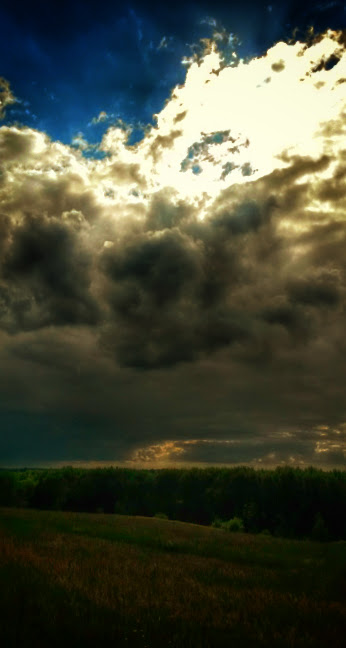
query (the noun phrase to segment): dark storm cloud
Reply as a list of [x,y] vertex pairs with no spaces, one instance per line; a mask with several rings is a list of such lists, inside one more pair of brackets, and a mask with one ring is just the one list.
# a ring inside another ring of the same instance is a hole
[[[109,318],[102,336],[105,347],[111,349],[122,365],[151,369],[199,358],[203,354],[234,346],[236,355],[243,360],[273,358],[285,346],[291,350],[325,335],[333,317],[342,322],[345,296],[343,243],[346,232],[344,224],[339,223],[337,241],[332,225],[311,224],[307,201],[307,184],[295,185],[298,179],[317,170],[328,168],[329,159],[325,156],[321,160],[293,159],[289,167],[244,187],[237,187],[238,200],[234,200],[234,190],[227,190],[217,200],[206,221],[197,221],[198,214],[173,204],[162,196],[155,198],[147,219],[136,233],[130,232],[102,253],[99,268],[106,280],[103,294],[109,308]],[[291,217],[293,230],[288,238],[280,229],[281,219]],[[294,230],[298,208],[300,224],[306,219],[308,233]],[[292,262],[291,256],[299,246],[306,246],[306,253]]]
[[[0,367],[0,405],[6,416],[0,451],[7,461],[25,458],[118,461],[174,460],[247,462],[258,466],[286,461],[342,466],[345,458],[345,433],[339,423],[346,420],[344,389],[346,377],[345,309],[346,245],[345,202],[346,159],[334,142],[342,133],[342,116],[322,125],[319,136],[325,139],[319,155],[281,153],[277,170],[249,178],[238,169],[239,184],[220,181],[214,199],[208,198],[207,184],[189,185],[188,174],[181,174],[192,194],[165,185],[172,183],[169,164],[166,176],[159,173],[178,147],[177,171],[190,145],[172,129],[175,109],[167,128],[152,129],[141,147],[125,147],[122,129],[110,129],[104,141],[105,159],[87,160],[79,153],[37,131],[16,127],[0,128]],[[210,154],[202,147],[227,144],[228,131],[212,130],[192,137],[191,154]],[[11,414],[17,408],[33,413],[27,425],[34,447],[30,450],[23,417]],[[282,80],[287,67],[274,77]],[[35,415],[42,421],[35,431]],[[181,118],[178,123],[183,132],[185,120]]]
[[[139,221],[137,216],[105,225],[102,209],[80,174],[63,155],[55,161],[59,173],[52,177],[45,173],[35,175],[26,167],[31,156],[34,165],[48,165],[53,154],[47,143],[44,154],[36,152],[38,135],[34,132],[4,129],[1,140],[5,170],[17,168],[19,181],[10,192],[5,184],[3,205],[7,210],[2,219],[0,278],[1,298],[0,323],[3,329],[13,333],[50,326],[83,325],[96,326],[104,352],[110,353],[123,366],[152,369],[194,360],[223,348],[233,349],[236,357],[245,361],[272,361],[285,346],[291,350],[318,338],[335,320],[342,321],[345,295],[344,276],[344,243],[346,232],[344,223],[325,213],[323,222],[312,223],[309,205],[314,193],[319,200],[330,200],[338,207],[341,197],[340,186],[344,179],[344,161],[340,161],[330,181],[327,195],[326,181],[309,186],[309,175],[329,169],[330,158],[325,155],[316,160],[298,157],[286,158],[287,167],[249,184],[230,188],[221,193],[210,207],[208,216],[201,222],[198,211],[166,189],[154,193]],[[117,163],[117,176],[125,178],[124,182],[139,182],[138,165]],[[286,217],[292,222],[289,236],[279,227]],[[107,177],[114,177],[114,165],[113,161],[107,165]],[[292,261],[295,250],[303,247],[305,252]],[[306,227],[300,230],[294,226],[298,218]],[[13,215],[23,208],[20,218]],[[106,236],[111,242],[102,247]]]
[[[115,330],[107,333],[107,340],[113,338],[113,346],[122,363],[145,368],[173,365],[181,360],[191,360],[201,353],[213,351],[250,335],[253,324],[248,314],[235,305],[228,303],[233,287],[237,286],[246,273],[242,265],[235,238],[259,227],[264,213],[268,214],[268,207],[247,203],[236,206],[232,212],[218,216],[207,223],[198,223],[195,219],[181,220],[178,227],[166,229],[155,235],[145,229],[135,241],[121,245],[121,250],[114,246],[104,251],[100,267],[108,279],[107,299],[114,319]],[[170,206],[161,202],[160,207],[164,213],[170,212]],[[153,219],[150,213],[149,222]]]
[[343,288],[340,276],[336,271],[323,271],[309,277],[306,277],[292,281],[288,288],[288,292],[291,300],[305,305],[309,305],[317,307],[336,307],[341,301],[343,296],[342,293]]
[[11,332],[34,329],[55,324],[96,324],[98,317],[98,305],[89,292],[91,277],[91,258],[80,244],[78,234],[54,219],[37,218],[26,216],[22,224],[11,228],[10,239],[2,254],[0,269],[0,282],[2,307],[0,311],[0,326]]
[[275,199],[273,195],[265,204],[259,204],[254,201],[246,201],[223,211],[219,211],[212,222],[215,228],[221,230],[223,240],[236,235],[245,235],[250,232],[258,230],[260,226],[269,220],[271,213],[275,207]]
[[149,231],[157,231],[168,230],[172,228],[178,228],[187,221],[194,221],[195,215],[195,210],[188,204],[181,199],[177,199],[174,192],[165,189],[154,194],[151,200],[146,221],[146,226]]

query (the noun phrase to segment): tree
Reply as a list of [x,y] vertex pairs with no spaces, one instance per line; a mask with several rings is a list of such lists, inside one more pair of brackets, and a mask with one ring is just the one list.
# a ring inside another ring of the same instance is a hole
[[15,476],[9,472],[0,472],[0,505],[11,506],[16,505],[16,483]]
[[233,532],[244,532],[244,525],[242,519],[236,516],[229,520],[221,523],[221,528],[225,529],[226,531]]
[[329,537],[329,533],[325,522],[323,517],[320,512],[315,515],[315,520],[311,535],[312,539],[321,542],[328,541]]

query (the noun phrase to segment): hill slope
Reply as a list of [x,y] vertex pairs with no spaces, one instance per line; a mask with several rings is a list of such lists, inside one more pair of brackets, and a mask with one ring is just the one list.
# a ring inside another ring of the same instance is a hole
[[237,646],[284,646],[288,648],[329,645],[343,646],[346,629],[346,543],[317,543],[286,540],[251,534],[228,534],[221,530],[185,523],[151,518],[6,509],[0,509],[0,644],[9,648],[16,646],[120,646],[161,647],[162,643],[177,648],[226,646],[234,641]]

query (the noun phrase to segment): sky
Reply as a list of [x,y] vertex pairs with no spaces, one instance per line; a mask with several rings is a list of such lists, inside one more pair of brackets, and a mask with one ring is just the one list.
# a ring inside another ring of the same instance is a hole
[[26,7],[6,0],[1,3],[0,80],[0,467],[121,465],[131,467],[201,466],[246,464],[256,468],[283,465],[346,468],[346,316],[346,154],[346,55],[345,8],[343,2],[240,2],[149,3],[29,2]]

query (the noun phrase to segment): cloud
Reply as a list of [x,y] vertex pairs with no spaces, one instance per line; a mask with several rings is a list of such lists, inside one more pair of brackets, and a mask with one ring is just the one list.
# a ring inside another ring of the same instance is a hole
[[272,63],[271,68],[274,72],[281,72],[285,67],[284,61],[281,58],[278,62]]
[[91,280],[90,274],[91,258],[80,243],[78,234],[70,227],[59,223],[53,217],[49,220],[43,219],[38,223],[34,217],[26,216],[21,225],[11,231],[12,239],[3,251],[1,267],[2,283],[2,312],[1,323],[4,328],[12,332],[19,330],[28,330],[53,324],[96,324],[98,317],[98,305],[89,292]]
[[97,144],[91,144],[87,141],[82,132],[79,132],[73,137],[71,142],[72,146],[78,148],[82,151],[89,151],[97,149]]
[[[317,444],[316,437],[306,438],[303,432],[325,422],[329,431],[346,418],[342,386],[345,380],[345,204],[346,160],[344,152],[345,54],[340,33],[329,32],[311,43],[278,43],[262,57],[226,66],[214,45],[209,45],[203,57],[192,57],[184,84],[174,89],[168,101],[140,142],[128,146],[129,128],[121,124],[109,127],[100,144],[104,159],[88,159],[82,156],[83,139],[76,148],[55,142],[38,130],[16,126],[0,127],[0,205],[0,332],[3,342],[0,360],[6,369],[7,384],[0,383],[0,401],[44,408],[86,416],[91,412],[101,423],[104,447],[98,458],[103,461],[112,453],[132,461],[181,460],[202,461],[227,455],[227,461],[280,462],[291,455],[301,462],[342,460],[343,446]],[[291,438],[273,437],[275,426],[281,434],[287,426],[293,429]],[[34,370],[38,378],[39,397],[29,378]],[[115,433],[109,421],[116,421]],[[337,61],[327,65],[333,55]]]
[[4,119],[6,115],[6,108],[12,104],[18,101],[11,91],[10,85],[8,81],[2,77],[0,77],[0,119]]
[[104,111],[100,111],[99,115],[91,120],[91,124],[96,124],[104,122],[108,120],[109,118],[108,114]]
[[321,467],[327,468],[331,466],[344,467],[346,456],[346,449],[343,426],[338,431],[326,429],[325,436],[330,438],[320,440],[318,429],[313,431],[310,438],[306,438],[305,430],[300,430],[298,434],[287,432],[272,434],[267,434],[265,438],[249,437],[235,434],[233,439],[203,438],[197,439],[171,440],[134,449],[126,461],[130,465],[134,465],[146,468],[168,467],[177,465],[182,466],[195,464],[205,466],[211,463],[222,465],[235,465],[240,463],[256,467],[269,468],[279,465],[291,464],[306,467],[315,459],[315,463]]

